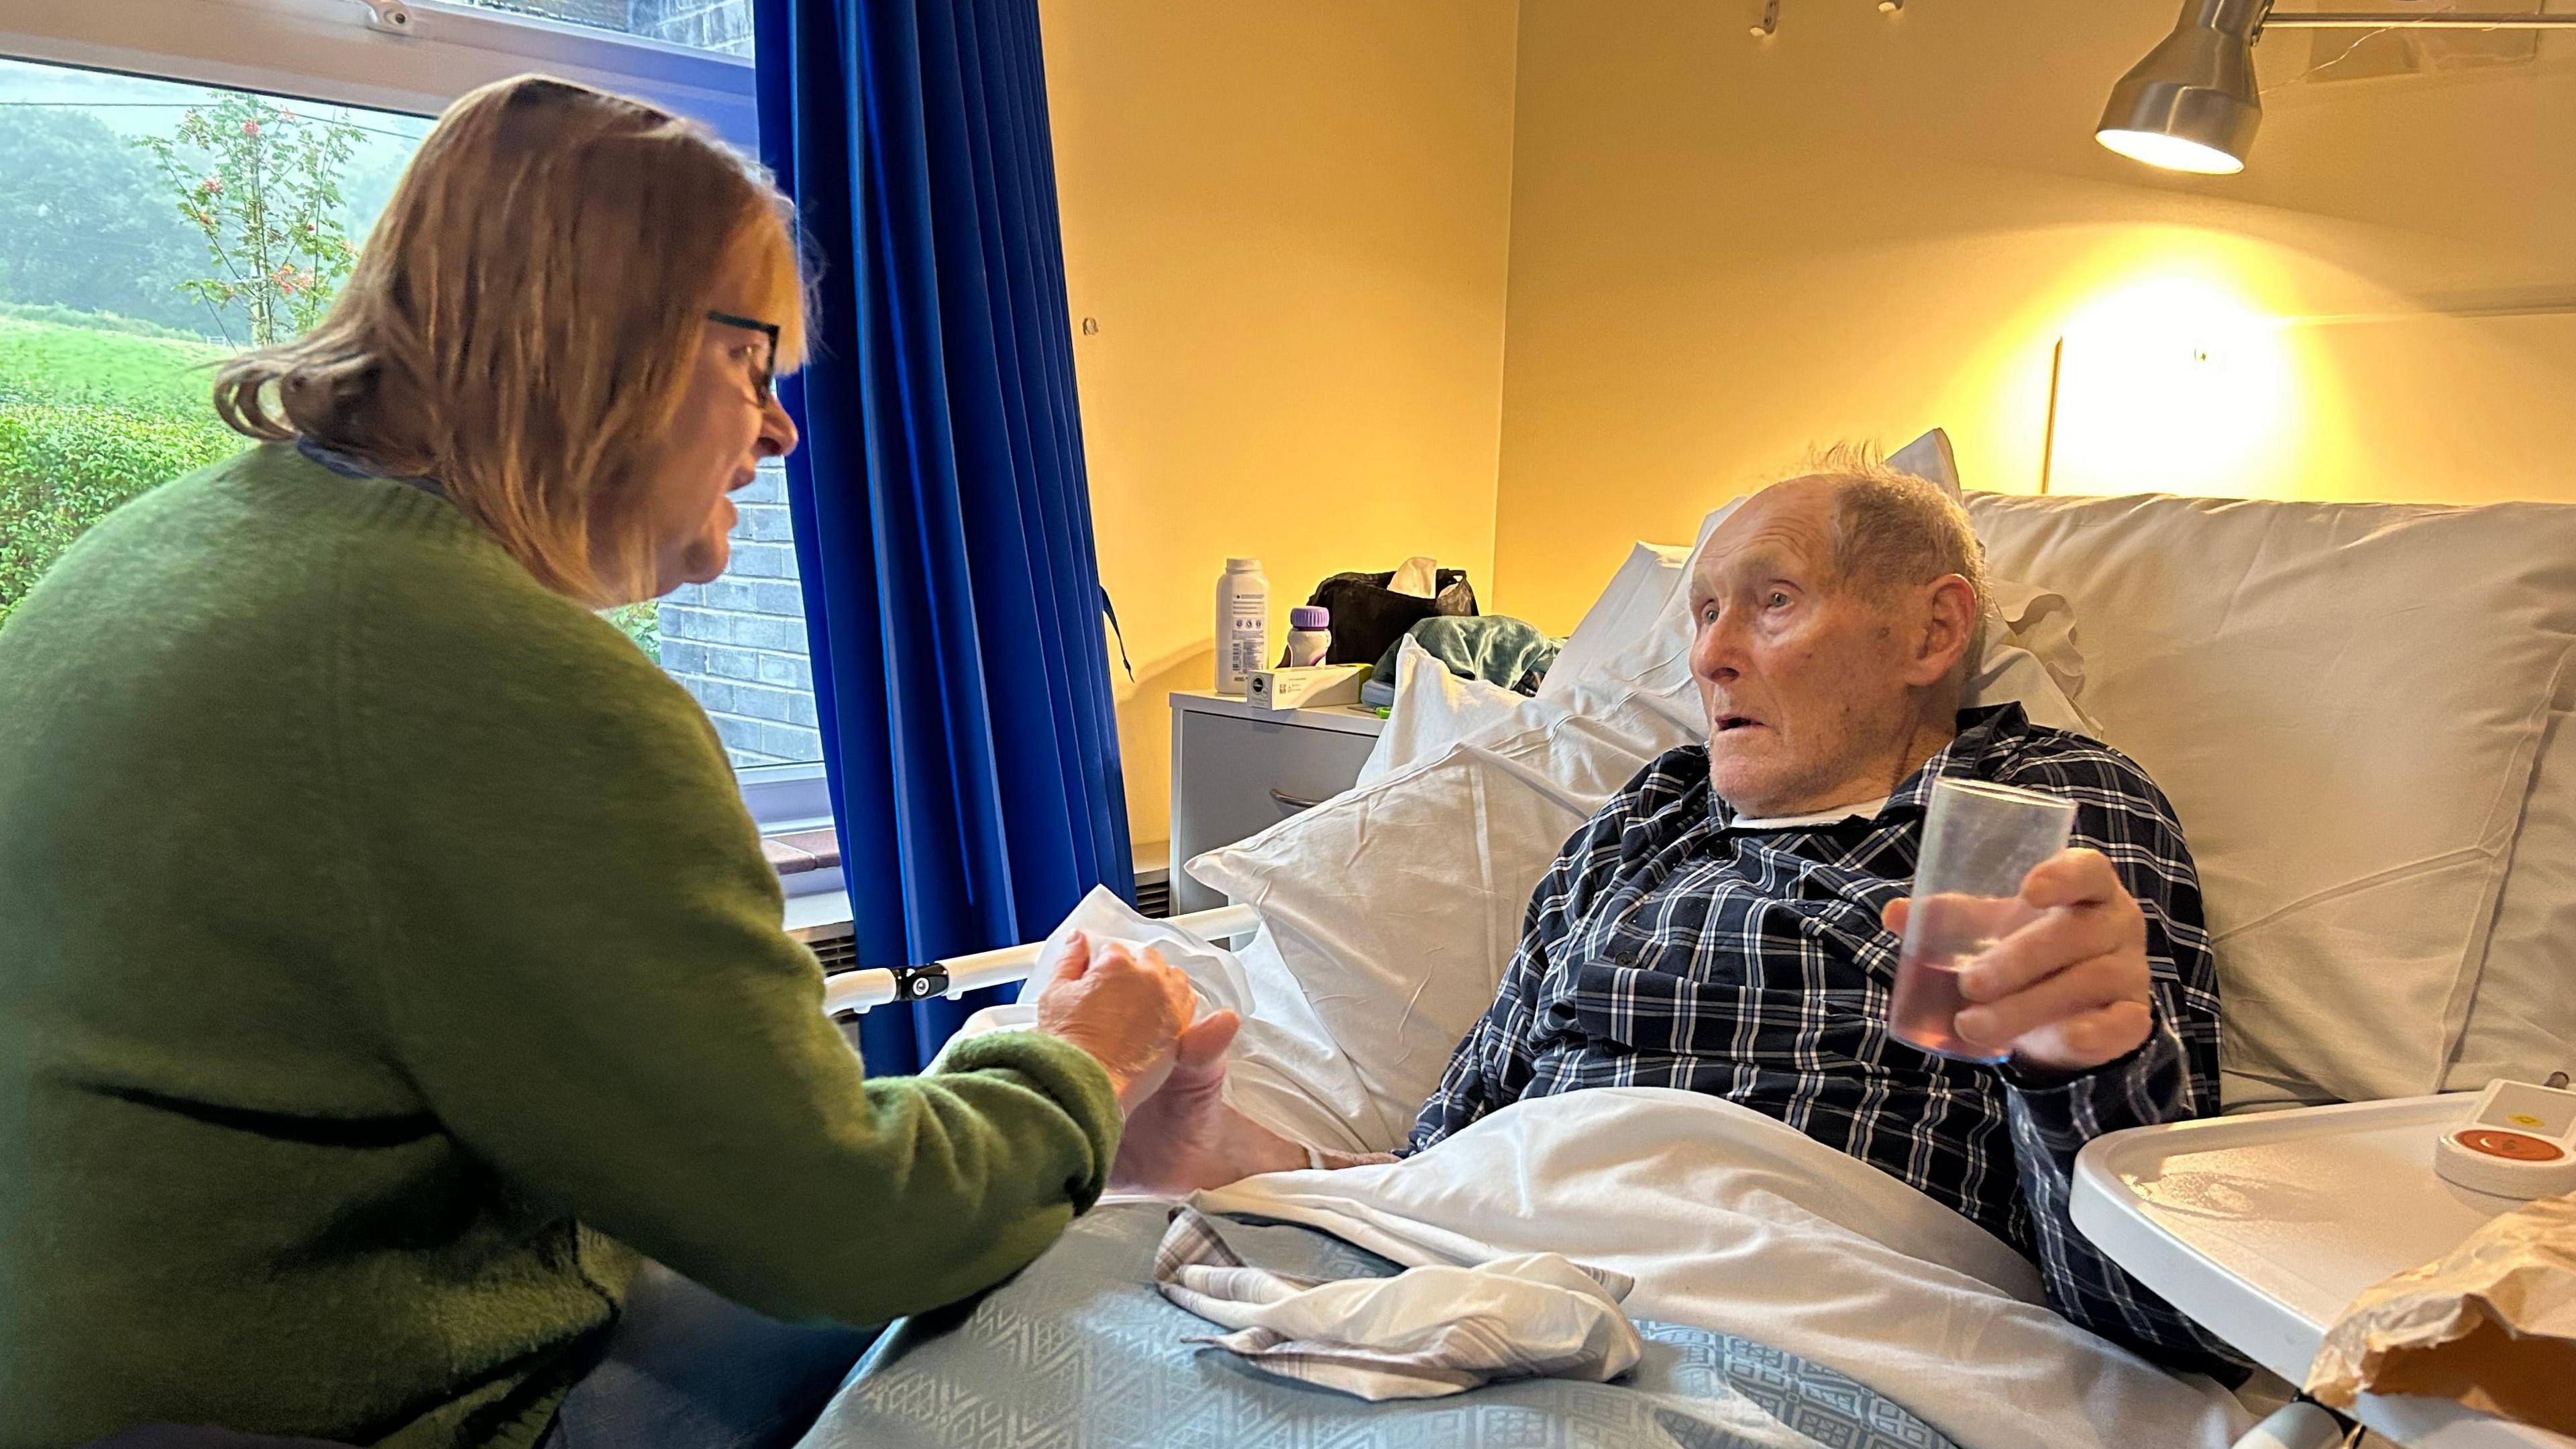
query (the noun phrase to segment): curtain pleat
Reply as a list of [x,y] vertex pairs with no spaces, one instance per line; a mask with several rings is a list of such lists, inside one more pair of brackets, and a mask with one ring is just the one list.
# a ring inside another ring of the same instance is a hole
[[[817,702],[862,965],[910,964],[1039,937],[1096,883],[1132,895],[1132,869],[1079,421],[1035,0],[754,0],[763,157],[797,203],[817,267],[813,356],[782,391],[806,438],[786,466],[813,653]],[[862,1048],[873,1071],[915,1070],[977,1001],[880,1008],[865,1019]]]

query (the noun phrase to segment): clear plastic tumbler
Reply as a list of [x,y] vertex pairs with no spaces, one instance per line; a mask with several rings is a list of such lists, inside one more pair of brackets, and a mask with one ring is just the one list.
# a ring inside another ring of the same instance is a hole
[[1955,1017],[1966,1003],[1957,984],[1957,971],[2037,914],[2018,898],[2023,880],[2032,869],[2066,848],[2076,811],[2073,802],[2039,792],[1978,781],[1943,778],[1933,785],[1890,1009],[1892,1035],[1922,1050],[1957,1060],[1992,1063],[2008,1054],[1967,1042],[1956,1033]]

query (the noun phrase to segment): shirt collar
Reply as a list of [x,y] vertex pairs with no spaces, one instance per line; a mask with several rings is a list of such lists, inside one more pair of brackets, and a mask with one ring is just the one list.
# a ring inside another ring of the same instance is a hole
[[[1957,714],[1955,736],[1892,792],[1872,823],[1919,817],[1925,812],[1934,782],[1945,777],[1986,778],[1989,762],[2009,744],[2028,732],[2029,724],[2021,704],[2009,702],[1964,709]],[[1729,828],[1738,814],[1711,790],[1709,807],[1718,827]]]
[[307,459],[340,476],[361,479],[383,479],[408,485],[443,499],[444,491],[439,483],[430,478],[387,474],[355,455],[325,446],[308,437],[299,436],[295,441],[296,449]]

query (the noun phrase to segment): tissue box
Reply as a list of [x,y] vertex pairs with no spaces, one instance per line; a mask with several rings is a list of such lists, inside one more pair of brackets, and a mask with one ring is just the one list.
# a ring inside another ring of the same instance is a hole
[[1247,698],[1251,704],[1276,710],[1357,703],[1361,687],[1372,671],[1368,664],[1344,664],[1253,671],[1248,679]]

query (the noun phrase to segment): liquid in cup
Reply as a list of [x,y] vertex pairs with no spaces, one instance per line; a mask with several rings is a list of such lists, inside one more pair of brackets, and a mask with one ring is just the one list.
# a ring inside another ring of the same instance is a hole
[[2017,895],[2028,871],[2065,849],[2075,814],[2074,803],[2041,793],[1982,782],[1942,779],[1933,787],[1890,1006],[1890,1034],[1920,1049],[1952,1059],[1988,1063],[2001,1061],[2009,1052],[1969,1043],[1957,1034],[1954,1018],[1967,1003],[1959,989],[1957,971],[2036,915]]

